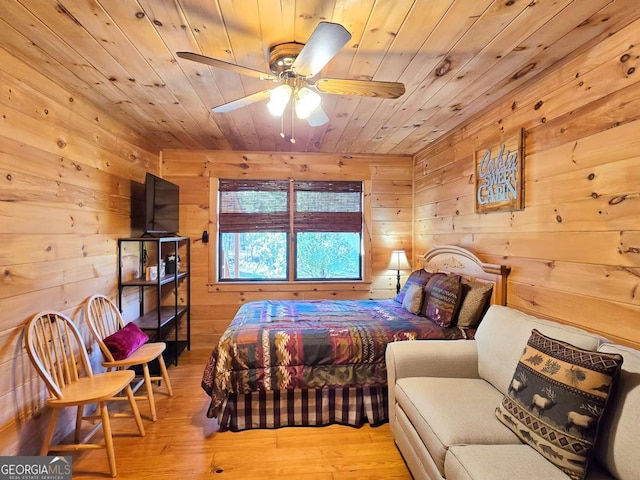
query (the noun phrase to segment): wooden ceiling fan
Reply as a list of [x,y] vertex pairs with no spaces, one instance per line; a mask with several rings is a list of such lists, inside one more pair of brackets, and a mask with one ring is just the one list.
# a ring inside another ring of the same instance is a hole
[[340,24],[328,22],[320,22],[305,44],[294,42],[279,44],[270,48],[269,59],[271,73],[267,73],[191,52],[177,52],[178,57],[261,79],[281,84],[273,89],[266,89],[217,106],[211,109],[215,113],[227,113],[262,100],[270,99],[267,105],[272,115],[281,116],[292,98],[297,118],[306,119],[311,127],[324,125],[329,119],[320,105],[321,99],[317,92],[340,95],[351,95],[395,99],[406,93],[403,83],[375,81],[323,78],[311,81],[351,38],[351,34]]

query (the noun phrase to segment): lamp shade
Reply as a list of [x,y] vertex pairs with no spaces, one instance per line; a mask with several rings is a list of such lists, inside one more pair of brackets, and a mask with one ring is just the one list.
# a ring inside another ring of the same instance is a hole
[[405,250],[393,250],[392,253],[388,269],[399,270],[409,270],[411,267],[406,254]]
[[270,100],[267,105],[267,107],[270,113],[275,116],[282,116],[283,113],[289,101],[292,94],[292,88],[288,85],[284,84],[275,88],[270,91]]
[[297,117],[301,119],[306,119],[320,106],[321,98],[318,94],[308,88],[304,87],[297,91],[295,103],[295,109]]

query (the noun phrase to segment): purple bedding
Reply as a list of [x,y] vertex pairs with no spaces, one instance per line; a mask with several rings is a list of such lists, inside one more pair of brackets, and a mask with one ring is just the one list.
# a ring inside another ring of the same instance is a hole
[[202,386],[211,399],[208,417],[218,417],[222,403],[229,393],[244,394],[255,391],[349,387],[386,387],[386,366],[384,360],[387,342],[422,339],[456,339],[471,338],[473,331],[442,327],[427,318],[411,314],[395,300],[295,300],[291,301],[261,301],[244,304],[239,310],[212,353],[204,372]]

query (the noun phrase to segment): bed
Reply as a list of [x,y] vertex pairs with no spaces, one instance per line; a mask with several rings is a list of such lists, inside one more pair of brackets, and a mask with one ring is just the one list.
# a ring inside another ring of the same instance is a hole
[[[217,418],[220,431],[237,431],[255,428],[275,428],[287,426],[322,426],[336,423],[358,427],[365,423],[376,426],[388,421],[385,349],[388,342],[424,339],[459,340],[473,338],[478,321],[490,303],[505,304],[508,266],[484,263],[468,250],[454,246],[438,246],[419,258],[419,268],[412,272],[400,293],[392,299],[369,300],[272,300],[250,302],[241,306],[210,356],[203,375],[202,387],[212,400],[206,416]],[[467,324],[454,316],[463,314],[464,302],[481,289],[486,295],[475,304],[476,323]],[[440,315],[449,313],[439,300],[454,302],[448,289],[437,289],[447,282],[451,285],[458,283],[455,315],[446,322]]]

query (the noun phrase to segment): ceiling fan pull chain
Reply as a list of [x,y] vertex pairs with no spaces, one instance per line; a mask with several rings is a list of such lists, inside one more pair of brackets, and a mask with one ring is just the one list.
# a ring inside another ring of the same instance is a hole
[[291,134],[290,143],[295,144],[296,142],[295,138],[294,125],[295,124],[294,119],[294,102],[291,102]]
[[281,120],[281,130],[280,134],[281,138],[285,139],[284,126],[284,114],[280,116]]

